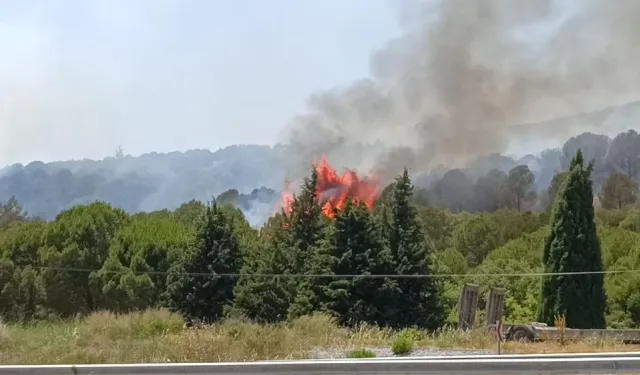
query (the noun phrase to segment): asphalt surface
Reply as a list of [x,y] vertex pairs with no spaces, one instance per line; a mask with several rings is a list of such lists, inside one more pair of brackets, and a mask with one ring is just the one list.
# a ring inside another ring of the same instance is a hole
[[430,374],[445,375],[463,374],[468,375],[498,375],[517,374],[521,375],[554,374],[623,374],[640,373],[640,353],[599,353],[595,354],[518,355],[465,356],[414,358],[351,360],[270,361],[264,362],[192,364],[148,364],[126,365],[96,365],[22,366],[0,366],[0,375],[16,375],[20,374],[43,375],[81,374],[104,375],[146,374],[181,375],[211,374],[226,375],[350,375],[355,373],[359,375],[375,374],[380,375]]

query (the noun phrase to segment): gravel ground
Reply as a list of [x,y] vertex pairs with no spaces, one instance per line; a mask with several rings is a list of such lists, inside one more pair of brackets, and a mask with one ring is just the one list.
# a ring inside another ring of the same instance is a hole
[[[489,350],[474,350],[452,349],[424,348],[416,348],[411,352],[410,356],[414,357],[425,356],[443,356],[466,355],[486,355],[495,354],[495,351]],[[352,351],[351,349],[327,348],[318,348],[309,352],[309,359],[324,359],[345,358],[348,353]],[[365,348],[374,352],[377,358],[394,357],[394,356],[390,348]]]

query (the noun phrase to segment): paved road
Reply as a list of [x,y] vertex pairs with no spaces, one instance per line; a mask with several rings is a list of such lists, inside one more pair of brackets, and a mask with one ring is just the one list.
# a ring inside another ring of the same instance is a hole
[[600,353],[595,355],[583,354],[560,355],[478,356],[383,359],[349,360],[277,361],[237,363],[184,364],[93,365],[27,366],[0,366],[0,375],[16,375],[20,374],[43,375],[71,375],[75,374],[112,375],[139,374],[188,375],[204,374],[233,375],[350,375],[355,373],[359,375],[397,375],[422,374],[453,375],[457,374],[474,375],[500,375],[567,374],[623,374],[640,373],[640,353],[621,353],[605,354]]

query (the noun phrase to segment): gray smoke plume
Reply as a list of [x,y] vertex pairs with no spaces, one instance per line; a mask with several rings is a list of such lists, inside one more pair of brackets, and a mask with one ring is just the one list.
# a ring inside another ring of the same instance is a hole
[[[288,129],[288,141],[296,151],[296,163],[290,167],[306,170],[311,160],[325,153],[331,163],[365,169],[377,168],[384,175],[395,175],[404,167],[425,171],[437,166],[458,167],[479,156],[504,152],[510,141],[525,133],[530,136],[537,131],[516,125],[536,122],[624,103],[638,98],[640,87],[640,35],[635,26],[640,16],[640,0],[525,0],[451,0],[431,1],[408,0],[399,2],[399,20],[404,33],[371,55],[370,77],[309,97],[308,112],[293,119]],[[377,142],[385,147],[354,148],[354,142]],[[541,128],[539,136],[551,138],[556,136],[554,129]]]

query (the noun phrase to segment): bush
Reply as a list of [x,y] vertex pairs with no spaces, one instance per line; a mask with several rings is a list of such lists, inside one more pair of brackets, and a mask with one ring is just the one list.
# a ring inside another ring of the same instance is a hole
[[391,348],[393,354],[398,355],[403,355],[408,354],[412,351],[413,347],[413,339],[407,335],[400,334],[393,340]]
[[425,339],[425,334],[421,331],[418,330],[414,328],[407,328],[402,330],[399,334],[399,336],[405,336],[409,338],[414,342],[417,341],[421,341]]
[[365,349],[360,349],[349,352],[347,355],[347,358],[374,358],[377,356],[376,355],[373,351]]

